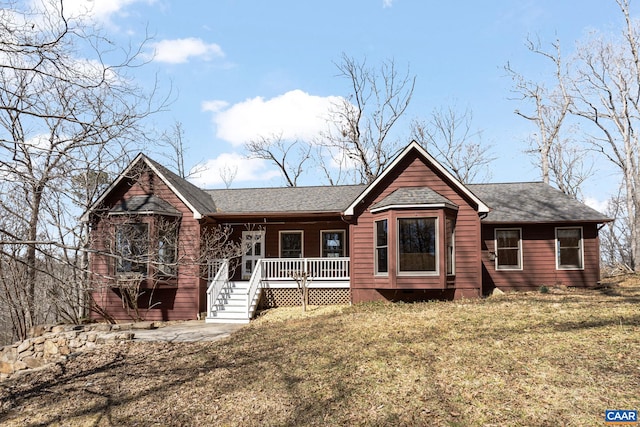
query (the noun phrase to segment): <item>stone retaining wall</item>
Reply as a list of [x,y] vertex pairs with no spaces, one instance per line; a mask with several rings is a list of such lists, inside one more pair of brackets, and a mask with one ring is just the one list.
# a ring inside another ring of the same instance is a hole
[[127,341],[134,338],[134,333],[130,330],[132,325],[91,324],[87,325],[52,325],[36,326],[30,330],[29,339],[0,348],[0,380],[6,379],[15,374],[30,369],[37,369],[52,363],[64,362],[71,355],[84,351],[93,350],[97,345],[110,341]]

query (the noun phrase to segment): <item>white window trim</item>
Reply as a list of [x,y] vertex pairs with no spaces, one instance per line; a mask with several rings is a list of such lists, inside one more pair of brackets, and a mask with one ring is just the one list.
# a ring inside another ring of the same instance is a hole
[[[396,244],[396,272],[397,276],[406,277],[434,277],[440,275],[440,255],[439,251],[440,247],[440,234],[439,217],[435,216],[410,216],[406,217],[397,217],[396,220],[395,240]],[[400,256],[399,252],[400,246],[399,237],[399,222],[404,219],[435,219],[435,271],[400,271]]]
[[278,241],[279,247],[279,257],[283,259],[282,252],[282,234],[300,234],[301,236],[301,253],[300,258],[304,258],[304,248],[305,244],[304,235],[304,231],[302,230],[280,230],[279,233],[279,237]]
[[[374,269],[374,277],[389,277],[389,237],[390,239],[389,226],[390,220],[387,218],[382,218],[374,220],[373,235],[373,247]],[[377,248],[378,250],[377,241],[377,222],[387,221],[387,242],[386,246],[387,256],[387,272],[378,272],[378,259]]]
[[[522,228],[514,227],[509,228],[494,228],[494,245],[495,263],[494,267],[496,271],[523,271],[523,235]],[[498,231],[513,231],[515,230],[519,232],[518,250],[519,258],[519,267],[500,267],[498,263],[498,248],[497,237]]]
[[[584,231],[582,226],[565,226],[561,227],[555,227],[555,243],[554,247],[556,262],[556,270],[563,270],[567,271],[571,270],[578,271],[584,270]],[[558,230],[563,229],[580,229],[580,261],[581,267],[564,267],[559,265],[559,249]]]
[[324,230],[320,230],[320,257],[324,257],[323,254],[323,242],[324,244],[323,235],[325,233],[341,233],[342,235],[342,241],[341,239],[342,247],[342,253],[341,257],[345,257],[346,255],[346,230],[342,229],[328,229]]

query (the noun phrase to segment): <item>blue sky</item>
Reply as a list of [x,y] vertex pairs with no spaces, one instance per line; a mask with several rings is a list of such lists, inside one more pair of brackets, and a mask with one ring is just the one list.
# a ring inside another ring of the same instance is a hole
[[[209,188],[223,187],[219,174],[220,167],[238,165],[238,173],[232,187],[280,185],[282,181],[271,166],[261,161],[244,159],[243,140],[279,131],[304,138],[318,132],[323,112],[334,97],[349,95],[348,81],[338,78],[335,64],[343,53],[374,66],[392,57],[398,66],[409,66],[417,81],[411,106],[393,136],[408,141],[408,121],[413,118],[427,118],[433,109],[454,104],[461,110],[471,108],[474,126],[483,131],[483,141],[494,146],[493,181],[499,182],[539,180],[539,173],[525,154],[527,136],[535,129],[513,111],[524,106],[511,98],[511,82],[503,68],[507,62],[531,78],[544,76],[541,59],[528,52],[524,44],[529,35],[547,43],[559,38],[565,51],[570,52],[577,41],[592,30],[612,31],[620,26],[621,17],[614,0],[464,1],[397,0],[253,1],[227,0],[197,1],[155,0],[73,0],[68,9],[75,10],[92,5],[93,18],[117,44],[140,41],[146,32],[153,36],[145,51],[152,62],[137,73],[142,83],[158,75],[162,91],[171,89],[174,101],[167,112],[155,117],[152,125],[160,132],[179,120],[183,125],[187,147],[185,158],[187,169],[199,163],[208,167],[194,182]],[[617,188],[606,167],[583,188],[586,198],[603,201]],[[319,184],[312,170],[303,179],[304,184]]]

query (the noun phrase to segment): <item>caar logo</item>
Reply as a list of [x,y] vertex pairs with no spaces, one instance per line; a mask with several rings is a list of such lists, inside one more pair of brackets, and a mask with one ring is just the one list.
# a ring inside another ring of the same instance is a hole
[[629,425],[638,423],[638,410],[605,410],[605,425]]

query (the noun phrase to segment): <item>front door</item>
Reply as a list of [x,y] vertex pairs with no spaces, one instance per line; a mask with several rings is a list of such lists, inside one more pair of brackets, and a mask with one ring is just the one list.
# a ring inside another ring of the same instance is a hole
[[242,258],[242,280],[249,280],[258,261],[260,259],[264,257],[264,231],[242,231],[242,244],[244,248],[248,248]]

